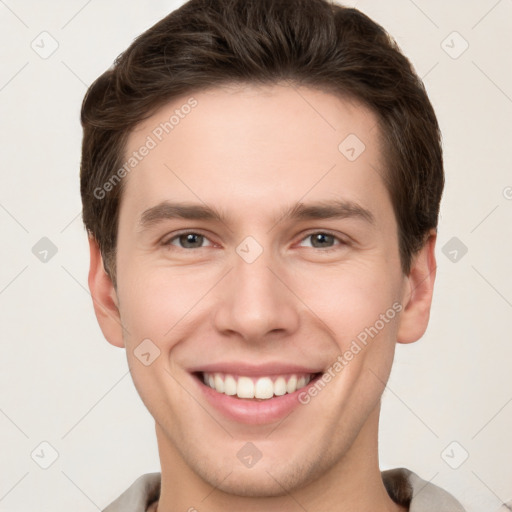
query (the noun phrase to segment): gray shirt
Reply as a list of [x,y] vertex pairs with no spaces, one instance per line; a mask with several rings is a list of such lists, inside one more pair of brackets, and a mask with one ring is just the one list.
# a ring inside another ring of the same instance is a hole
[[[382,472],[383,482],[391,498],[398,504],[409,507],[409,512],[464,512],[464,509],[453,496],[435,485],[421,479],[415,473],[403,468],[399,468]],[[141,476],[120,496],[102,512],[146,512],[151,504],[158,500],[160,492],[161,473],[149,473]]]

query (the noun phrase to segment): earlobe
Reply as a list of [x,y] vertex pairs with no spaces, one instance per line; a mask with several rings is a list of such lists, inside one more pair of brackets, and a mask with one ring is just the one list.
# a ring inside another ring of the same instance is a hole
[[406,288],[404,292],[403,305],[397,337],[398,343],[411,343],[418,340],[425,332],[428,324],[432,302],[433,290],[436,273],[435,245],[436,241],[436,231],[432,230],[429,234],[429,236],[423,247],[414,255],[409,275],[406,278]]
[[124,347],[123,332],[118,306],[119,304],[117,294],[110,277],[105,271],[100,249],[98,244],[94,237],[89,236],[90,260],[90,266],[88,278],[88,283],[92,298],[95,314],[104,336],[108,342],[117,347]]

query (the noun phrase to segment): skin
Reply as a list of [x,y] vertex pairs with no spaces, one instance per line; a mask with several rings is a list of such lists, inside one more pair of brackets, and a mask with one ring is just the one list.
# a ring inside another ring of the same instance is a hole
[[[375,114],[360,104],[319,90],[282,85],[219,87],[193,95],[199,104],[127,176],[121,205],[117,251],[117,290],[104,270],[97,243],[91,238],[89,284],[98,321],[108,342],[125,349],[136,388],[155,421],[162,472],[159,512],[190,510],[299,511],[403,510],[388,497],[379,474],[377,441],[380,398],[391,369],[396,342],[410,343],[421,337],[427,327],[435,275],[435,231],[431,232],[422,250],[415,255],[409,276],[401,271],[396,220],[382,176],[385,171]],[[281,422],[249,426],[226,418],[206,401],[189,369],[213,362],[232,361],[293,363],[326,370],[365,328],[371,326],[396,302],[403,308],[309,404],[300,406]],[[141,213],[164,200],[212,206],[226,215],[224,220],[167,219],[140,230]],[[371,212],[373,223],[358,217],[296,220],[281,217],[292,204],[336,200],[350,201]],[[169,103],[135,129],[127,141],[127,155],[141,146],[153,129],[193,94]],[[356,134],[367,148],[351,163],[337,147],[350,134]],[[254,262],[248,264],[235,250],[247,236],[252,236],[264,250]],[[144,366],[133,352],[148,337],[161,352],[152,364]],[[250,440],[263,454],[255,466],[247,469],[235,455]],[[206,236],[190,249],[175,236],[185,230]],[[320,232],[335,235],[318,248],[310,235]]]

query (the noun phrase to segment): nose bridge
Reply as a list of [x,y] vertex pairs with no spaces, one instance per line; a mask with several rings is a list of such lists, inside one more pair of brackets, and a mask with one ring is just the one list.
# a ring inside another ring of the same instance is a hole
[[233,266],[216,315],[217,329],[225,331],[235,331],[246,340],[260,340],[272,332],[290,333],[298,327],[298,312],[293,296],[280,279],[276,278],[274,272],[280,267],[279,262],[270,249],[265,250],[261,245],[256,246],[255,241],[249,239],[241,243],[237,248],[233,260]]
[[248,298],[250,303],[255,306],[260,304],[260,306],[264,304],[269,305],[275,298],[276,294],[280,294],[277,288],[278,282],[269,278],[274,276],[270,270],[272,266],[272,259],[268,250],[264,255],[260,255],[254,262],[248,262],[241,258],[236,262],[234,270],[235,287],[237,290],[238,299],[244,300]]

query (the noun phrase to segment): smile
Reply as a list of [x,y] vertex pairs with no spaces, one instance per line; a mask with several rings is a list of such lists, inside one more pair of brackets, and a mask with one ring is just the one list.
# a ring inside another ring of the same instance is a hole
[[318,374],[296,374],[258,377],[242,376],[220,373],[212,373],[202,372],[201,377],[205,385],[218,392],[230,396],[235,396],[242,399],[252,399],[267,400],[272,398],[294,393],[307,385]]
[[299,400],[299,395],[303,393],[319,379],[323,372],[318,366],[312,367],[290,364],[285,362],[269,361],[256,365],[241,361],[223,361],[188,369],[201,396],[205,399],[204,406],[211,409],[223,417],[238,424],[263,425],[283,421],[294,409],[300,408],[302,414],[309,409],[302,409],[302,404]]

